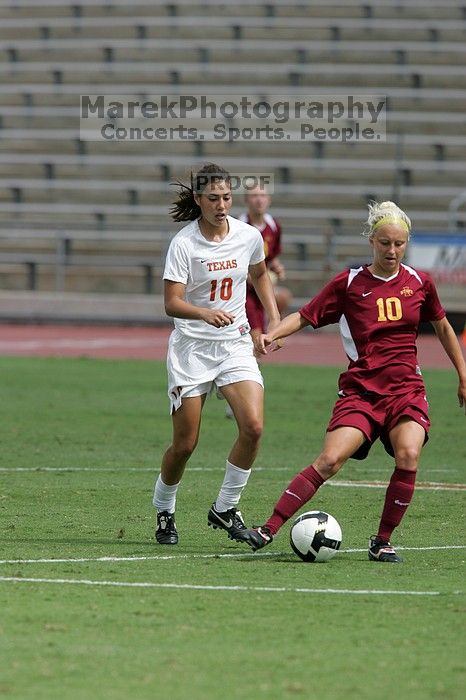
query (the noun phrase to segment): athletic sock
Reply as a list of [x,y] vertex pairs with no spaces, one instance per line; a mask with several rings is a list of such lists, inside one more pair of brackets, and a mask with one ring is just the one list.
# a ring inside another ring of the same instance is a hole
[[378,536],[388,542],[394,529],[399,525],[409,505],[412,498],[415,486],[416,472],[395,467],[395,468],[387,488],[384,505],[378,532]]
[[235,507],[239,502],[243,490],[246,485],[251,473],[251,469],[247,470],[238,467],[226,460],[226,467],[224,479],[215,503],[215,507],[218,512],[224,512],[231,508]]
[[325,481],[317,471],[312,464],[301,471],[290,483],[277,502],[272,515],[265,524],[272,534],[275,535],[283,524],[295,513],[311,499],[318,489]]
[[158,512],[167,511],[174,514],[176,505],[176,495],[179,483],[172,485],[166,485],[162,480],[161,475],[159,475],[155,485],[153,500],[153,504],[156,508]]

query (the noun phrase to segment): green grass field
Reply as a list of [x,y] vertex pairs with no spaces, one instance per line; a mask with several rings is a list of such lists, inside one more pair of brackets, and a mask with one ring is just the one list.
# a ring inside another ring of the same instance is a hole
[[[269,549],[256,554],[206,526],[206,513],[221,483],[225,458],[235,434],[235,425],[224,418],[224,402],[210,400],[206,405],[201,442],[187,469],[178,498],[177,521],[181,544],[169,549],[154,544],[153,486],[161,455],[171,438],[164,363],[145,362],[0,358],[1,411],[0,508],[2,540],[0,574],[0,696],[17,700],[73,700],[224,699],[414,700],[463,698],[464,682],[464,598],[461,594],[464,557],[464,491],[418,489],[409,511],[393,540],[406,560],[399,566],[370,563],[366,551],[368,537],[376,531],[384,494],[383,488],[325,485],[307,509],[321,508],[337,516],[343,531],[342,551],[328,564],[304,564],[290,550],[286,525]],[[241,505],[246,521],[260,524],[291,477],[318,453],[335,394],[337,369],[264,366],[266,385],[266,427],[260,454]],[[465,417],[457,404],[455,371],[425,371],[433,424],[430,441],[424,450],[419,482],[465,483],[466,462]],[[337,480],[366,481],[388,480],[393,466],[390,459],[377,444],[365,462],[348,461]]]

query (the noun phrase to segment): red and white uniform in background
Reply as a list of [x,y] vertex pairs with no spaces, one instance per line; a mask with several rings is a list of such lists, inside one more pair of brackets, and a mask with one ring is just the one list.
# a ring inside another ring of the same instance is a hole
[[[268,213],[265,213],[262,227],[255,226],[261,233],[264,243],[265,264],[268,266],[271,260],[281,254],[281,227],[278,221]],[[265,332],[265,316],[263,307],[252,285],[248,284],[246,296],[246,312],[251,328],[256,329],[258,328]],[[243,213],[238,218],[246,223],[251,224],[248,213]]]

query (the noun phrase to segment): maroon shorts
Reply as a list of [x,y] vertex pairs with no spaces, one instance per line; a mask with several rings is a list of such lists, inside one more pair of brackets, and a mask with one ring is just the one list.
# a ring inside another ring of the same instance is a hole
[[357,394],[350,394],[339,398],[335,404],[327,431],[331,431],[339,427],[347,426],[359,429],[364,435],[366,440],[360,448],[352,455],[353,459],[365,459],[373,443],[379,437],[389,455],[395,456],[389,437],[390,431],[395,427],[402,417],[407,416],[422,426],[425,431],[424,445],[428,438],[430,423],[428,413],[429,405],[423,388],[402,394],[383,396],[372,394],[363,395]]
[[247,291],[245,308],[248,321],[252,330],[258,329],[264,333],[265,331],[265,314],[264,309],[259,299],[254,290],[248,290]]

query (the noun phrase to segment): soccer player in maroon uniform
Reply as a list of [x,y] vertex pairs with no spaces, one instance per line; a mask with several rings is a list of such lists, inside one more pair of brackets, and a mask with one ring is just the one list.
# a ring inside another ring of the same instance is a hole
[[365,459],[374,440],[380,438],[386,450],[395,460],[395,468],[389,483],[377,534],[370,538],[368,554],[370,560],[396,563],[402,561],[390,543],[393,531],[400,524],[413,495],[417,468],[422,447],[427,440],[430,423],[424,385],[416,354],[416,338],[420,321],[430,321],[440,341],[456,370],[459,378],[458,396],[460,406],[466,406],[466,366],[456,335],[447,319],[430,276],[402,263],[411,231],[411,223],[407,215],[392,202],[370,205],[366,231],[373,253],[373,263],[340,273],[298,312],[288,316],[268,334],[261,336],[259,344],[263,353],[275,340],[286,337],[309,325],[315,328],[338,322],[349,366],[339,377],[339,396],[330,419],[322,451],[312,464],[304,469],[292,480],[275,505],[271,516],[262,527],[244,530],[241,539],[257,550],[270,543],[282,525],[310,500],[325,481],[335,475],[348,458]]
[[[278,221],[267,211],[271,203],[270,195],[259,186],[249,191],[245,198],[248,211],[240,215],[239,219],[253,226],[259,230],[264,241],[265,262],[273,283],[275,296],[280,315],[285,314],[291,302],[291,293],[287,288],[275,285],[277,281],[282,282],[286,276],[284,267],[279,258],[281,251],[281,227]],[[259,334],[265,332],[265,318],[264,309],[252,284],[247,284],[246,311],[253,338]]]

